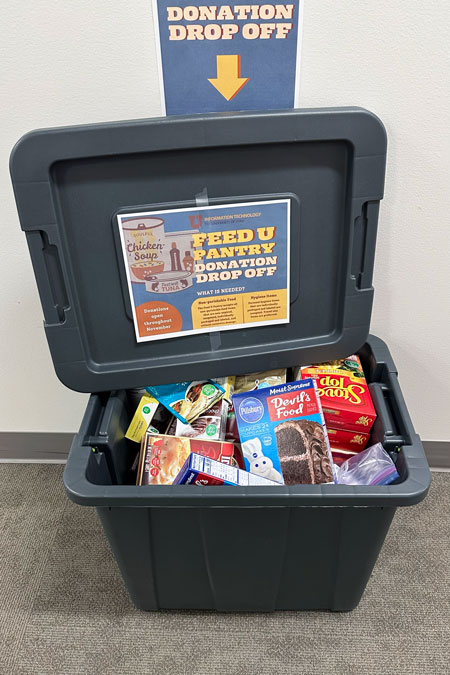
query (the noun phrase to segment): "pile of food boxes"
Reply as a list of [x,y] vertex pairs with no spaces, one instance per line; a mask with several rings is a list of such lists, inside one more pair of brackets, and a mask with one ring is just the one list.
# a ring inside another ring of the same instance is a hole
[[133,467],[138,485],[184,484],[199,485],[277,485],[320,484],[346,482],[361,484],[361,473],[357,466],[371,466],[370,475],[364,474],[364,484],[386,484],[398,477],[393,461],[379,444],[365,450],[376,415],[359,357],[353,354],[345,359],[287,370],[281,369],[245,375],[148,387],[144,390],[137,390],[140,400],[126,435],[128,439],[141,445]]

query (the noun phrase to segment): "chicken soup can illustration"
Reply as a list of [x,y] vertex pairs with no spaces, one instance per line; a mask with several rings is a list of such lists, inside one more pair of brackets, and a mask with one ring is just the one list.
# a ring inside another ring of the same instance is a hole
[[154,275],[163,272],[165,268],[165,252],[166,242],[163,219],[149,216],[122,219],[122,228],[131,280],[134,283],[144,283]]

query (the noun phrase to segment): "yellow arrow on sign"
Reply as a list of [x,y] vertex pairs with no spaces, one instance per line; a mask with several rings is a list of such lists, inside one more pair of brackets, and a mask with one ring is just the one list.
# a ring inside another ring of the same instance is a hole
[[217,55],[217,77],[208,80],[227,101],[233,99],[249,80],[249,78],[240,78],[240,55]]

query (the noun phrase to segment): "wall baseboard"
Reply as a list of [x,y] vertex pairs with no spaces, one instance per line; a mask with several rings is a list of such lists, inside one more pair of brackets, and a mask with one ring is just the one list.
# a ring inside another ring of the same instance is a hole
[[[24,462],[28,461],[39,462],[53,462],[57,463],[64,462],[67,458],[74,435],[70,433],[20,432],[0,432],[0,462]],[[430,467],[434,469],[450,469],[450,441],[422,441]]]
[[66,460],[75,434],[68,433],[42,432],[0,432],[0,461],[43,461],[47,462],[52,461],[59,463]]
[[450,441],[422,441],[425,452],[430,468],[437,469],[445,469],[450,470]]

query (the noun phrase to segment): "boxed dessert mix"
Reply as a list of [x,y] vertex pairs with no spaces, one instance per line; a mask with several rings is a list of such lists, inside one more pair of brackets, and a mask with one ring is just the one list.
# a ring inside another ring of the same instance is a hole
[[207,485],[224,485],[245,486],[264,485],[273,486],[279,484],[275,482],[262,477],[212,459],[195,453],[191,453],[172,484],[187,484],[204,486]]
[[[234,383],[234,393],[241,393],[286,383],[286,369],[275,369],[270,371],[261,371],[233,377]],[[232,401],[228,411],[225,438],[235,442],[239,442],[239,437],[235,413]]]
[[348,449],[355,452],[359,452],[365,448],[370,436],[368,433],[349,431],[342,428],[335,429],[328,426],[327,427],[328,436],[331,449],[338,448]]
[[298,368],[293,374],[298,377],[300,372],[302,378],[309,378],[313,377],[316,381],[324,415],[327,426],[331,428],[343,428],[347,430],[368,433],[377,417],[371,398],[368,386],[364,375],[359,357],[355,354],[344,359]]
[[308,379],[303,381],[289,383],[234,395],[233,400],[246,469],[250,472],[277,482],[289,485],[334,483],[330,448],[322,411],[314,380]]
[[237,466],[243,466],[243,461],[239,456],[235,447],[232,443],[195,439],[165,435],[158,435],[148,432],[144,436],[142,443],[138,469],[137,480],[138,485],[152,484],[156,485],[171,484],[174,480],[191,452],[197,453],[226,464]]

